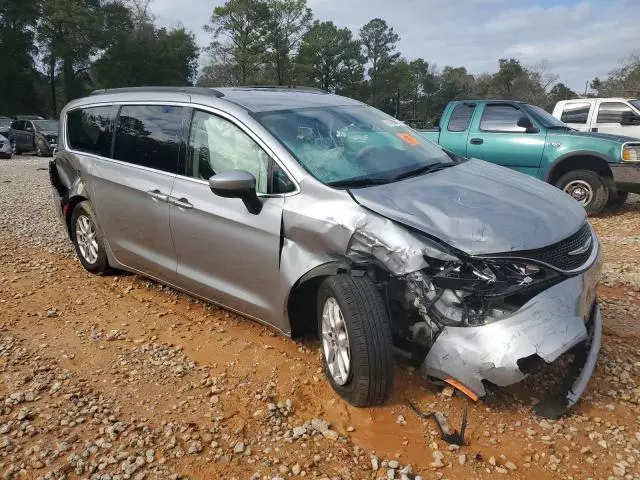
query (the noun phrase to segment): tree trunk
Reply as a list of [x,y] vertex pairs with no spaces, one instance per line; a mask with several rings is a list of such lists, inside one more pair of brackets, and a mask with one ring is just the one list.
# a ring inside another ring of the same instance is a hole
[[68,58],[64,58],[63,61],[64,90],[65,96],[67,101],[70,101],[76,98],[75,83],[75,78],[72,61]]
[[56,87],[55,82],[55,70],[56,60],[53,56],[50,60],[49,69],[49,81],[51,90],[52,112],[53,116],[56,117],[58,113],[57,108]]
[[377,101],[377,62],[374,58],[372,72],[373,73],[372,78],[372,104],[375,108]]

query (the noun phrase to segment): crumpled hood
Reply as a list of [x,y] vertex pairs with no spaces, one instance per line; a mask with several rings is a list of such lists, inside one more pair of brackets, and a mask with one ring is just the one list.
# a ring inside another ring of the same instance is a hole
[[541,248],[562,240],[579,230],[586,218],[586,212],[580,204],[558,189],[534,178],[484,161],[473,159],[452,167],[388,184],[351,190],[351,194],[359,204],[388,218],[419,230],[471,255],[479,255]]

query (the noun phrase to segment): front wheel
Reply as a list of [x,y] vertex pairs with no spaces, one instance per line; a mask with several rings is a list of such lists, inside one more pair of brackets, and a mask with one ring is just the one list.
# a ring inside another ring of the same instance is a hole
[[564,175],[556,182],[556,186],[562,190],[584,206],[588,214],[599,214],[605,207],[609,197],[609,190],[605,179],[596,172],[589,170],[576,170],[568,172]]
[[381,294],[370,279],[366,276],[356,277],[346,274],[327,277],[322,283],[319,290],[317,310],[319,335],[321,339],[325,372],[334,390],[345,399],[355,406],[364,407],[382,404],[387,399],[393,388],[394,368],[392,339],[390,321],[386,306]]

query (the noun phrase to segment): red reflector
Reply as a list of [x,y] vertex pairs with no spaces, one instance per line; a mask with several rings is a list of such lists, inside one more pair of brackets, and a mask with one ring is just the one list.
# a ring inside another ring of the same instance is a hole
[[63,215],[65,218],[67,217],[70,205],[69,203],[68,203],[64,205],[63,210]]

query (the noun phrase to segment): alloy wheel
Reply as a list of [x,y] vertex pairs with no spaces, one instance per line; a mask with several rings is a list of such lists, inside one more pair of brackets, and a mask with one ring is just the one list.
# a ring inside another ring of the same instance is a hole
[[324,304],[322,314],[322,340],[324,356],[326,360],[329,373],[335,383],[342,386],[346,384],[348,380],[350,371],[350,353],[349,339],[344,316],[336,299],[332,297],[328,297]]
[[92,221],[87,215],[79,215],[76,221],[76,241],[81,254],[86,263],[93,264],[97,262],[99,249],[96,237],[96,231]]

